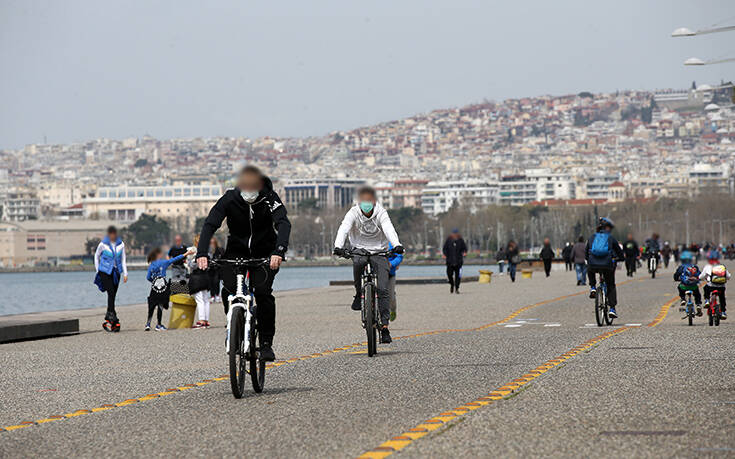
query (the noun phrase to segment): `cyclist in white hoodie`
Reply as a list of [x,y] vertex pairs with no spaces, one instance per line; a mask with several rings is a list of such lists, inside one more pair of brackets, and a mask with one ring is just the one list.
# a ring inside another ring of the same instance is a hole
[[[372,253],[386,251],[392,246],[395,253],[402,254],[404,249],[400,242],[396,231],[386,210],[376,202],[376,193],[374,188],[365,186],[358,191],[358,203],[347,212],[338,230],[335,242],[334,255],[343,255],[345,242],[348,237],[353,249],[364,249]],[[376,290],[381,318],[381,343],[390,343],[391,339],[388,327],[390,312],[389,274],[391,266],[387,257],[370,257],[371,267],[377,278]],[[353,275],[356,292],[352,305],[352,309],[357,311],[361,310],[361,277],[364,269],[368,262],[368,257],[356,256],[353,259]]]

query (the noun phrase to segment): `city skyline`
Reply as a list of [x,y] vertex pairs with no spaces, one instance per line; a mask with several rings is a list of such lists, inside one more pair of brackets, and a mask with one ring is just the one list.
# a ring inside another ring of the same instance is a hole
[[[208,137],[297,137],[318,136],[486,100],[503,100],[545,94],[575,94],[582,91],[603,92],[628,89],[686,88],[694,81],[712,83],[731,80],[732,64],[692,69],[681,64],[688,57],[713,58],[727,52],[727,34],[680,41],[669,38],[670,31],[679,26],[701,27],[718,21],[735,11],[729,2],[713,1],[686,6],[683,2],[652,2],[647,4],[583,7],[582,1],[564,5],[484,5],[469,1],[450,9],[431,4],[420,10],[411,2],[388,9],[384,2],[360,8],[325,1],[314,7],[288,3],[289,16],[266,6],[252,6],[247,12],[226,3],[196,13],[192,4],[156,4],[148,8],[72,3],[64,13],[53,3],[32,3],[3,2],[0,61],[20,71],[3,73],[0,96],[6,102],[0,113],[0,148],[14,149],[33,143],[66,144],[100,138],[143,137],[146,133],[160,139]],[[301,32],[319,29],[306,40],[296,40]],[[585,35],[585,47],[579,47],[578,36]],[[508,45],[495,47],[505,36]]]

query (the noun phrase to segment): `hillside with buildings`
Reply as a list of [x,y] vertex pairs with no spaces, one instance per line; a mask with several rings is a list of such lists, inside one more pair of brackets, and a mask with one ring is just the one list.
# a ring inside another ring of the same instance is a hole
[[[493,204],[516,206],[531,204],[546,206],[613,203],[635,198],[692,198],[702,193],[733,194],[735,186],[735,110],[732,83],[713,86],[703,85],[686,90],[642,91],[531,97],[438,110],[395,121],[309,138],[272,138],[222,137],[160,140],[148,136],[118,140],[100,139],[69,145],[30,145],[18,150],[0,150],[0,264],[10,266],[61,257],[83,254],[83,241],[112,221],[122,226],[136,221],[143,213],[163,217],[175,231],[190,231],[231,182],[233,173],[245,162],[259,165],[276,180],[276,187],[292,213],[299,214],[299,207],[338,209],[352,203],[354,189],[364,183],[375,185],[386,208],[418,208],[431,218],[457,207],[478,208]],[[74,241],[44,231],[76,231]],[[65,241],[63,251],[50,247],[53,238]]]

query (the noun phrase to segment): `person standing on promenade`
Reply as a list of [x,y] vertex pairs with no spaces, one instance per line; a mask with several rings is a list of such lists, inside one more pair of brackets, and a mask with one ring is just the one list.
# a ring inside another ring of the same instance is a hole
[[539,255],[539,256],[543,262],[546,277],[549,277],[554,256],[554,252],[551,247],[549,238],[545,238],[543,243],[543,247]]
[[467,252],[467,247],[465,242],[461,236],[458,229],[455,228],[445,242],[443,247],[442,252],[446,260],[447,274],[450,286],[450,293],[454,293],[459,294],[459,290],[461,279],[461,271],[463,264],[463,259]]
[[[214,303],[220,300],[221,285],[221,279],[218,270],[212,269],[213,270],[208,270],[210,279],[210,294]],[[223,257],[225,251],[220,246],[216,237],[213,237],[210,244],[210,249],[209,253],[210,259],[215,260]]]
[[[184,246],[182,236],[177,234],[174,239],[174,245],[170,247],[168,254],[168,258],[171,259],[175,258],[187,252],[187,248]],[[186,279],[186,271],[183,258],[171,265],[171,276],[173,281],[181,281]]]
[[96,250],[94,258],[96,274],[94,282],[102,292],[107,292],[107,310],[103,327],[107,331],[119,331],[120,325],[115,308],[115,300],[121,277],[122,277],[123,283],[127,283],[128,275],[126,261],[125,247],[123,241],[119,238],[117,229],[113,226],[108,226],[106,235],[99,244]]
[[506,256],[505,249],[504,247],[500,247],[495,256],[495,258],[498,264],[499,270],[499,274],[503,274],[504,265],[506,261]]
[[[268,361],[276,360],[272,346],[275,328],[276,303],[272,291],[273,282],[287,251],[291,228],[286,209],[277,193],[274,191],[272,181],[255,166],[245,166],[239,173],[237,187],[227,190],[210,211],[204,223],[197,248],[197,264],[199,269],[206,270],[209,264],[208,251],[211,239],[226,218],[229,232],[224,258],[269,258],[269,263],[266,267],[265,277],[261,282],[252,281],[253,277],[264,277],[260,274],[253,276],[256,269],[250,270],[251,278],[251,285],[257,304],[257,323],[262,340],[261,349],[261,359]],[[227,294],[235,289],[234,275],[224,270],[223,302],[227,311]]]
[[580,236],[572,249],[571,258],[574,264],[577,278],[577,285],[580,286],[586,285],[587,272],[586,257],[586,245],[584,237]]
[[570,271],[573,269],[573,265],[571,257],[572,251],[572,244],[568,241],[562,251],[562,258],[564,259],[565,265],[565,269],[566,271]]
[[629,233],[623,249],[625,256],[625,262],[627,274],[628,277],[632,277],[636,271],[637,261],[640,257],[640,253],[638,244],[634,239],[632,233]]
[[506,248],[505,252],[508,263],[508,272],[511,278],[511,282],[515,282],[517,265],[521,262],[520,253],[518,246],[514,240],[510,240]]
[[[193,296],[197,306],[198,320],[192,327],[196,329],[210,328],[210,322],[209,324],[211,297],[210,292],[211,285],[209,273],[198,268],[197,260],[195,255],[200,238],[198,234],[194,238],[194,244],[187,253],[191,254],[187,260],[187,265],[190,270],[188,285],[189,294]],[[206,255],[211,258],[211,255]]]

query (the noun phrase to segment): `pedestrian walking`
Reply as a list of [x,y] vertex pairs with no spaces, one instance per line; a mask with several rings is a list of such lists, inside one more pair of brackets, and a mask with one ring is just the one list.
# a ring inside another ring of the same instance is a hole
[[[212,297],[212,301],[215,302],[220,300],[221,286],[221,277],[218,269],[208,269],[210,284],[210,296]],[[211,241],[209,255],[211,260],[216,260],[222,258],[224,254],[224,250],[221,248],[217,239],[214,236]]]
[[499,274],[503,274],[504,266],[507,256],[506,258],[505,248],[501,247],[497,252],[495,256],[495,258],[498,264],[499,268]]
[[568,241],[562,251],[562,257],[565,263],[565,271],[569,271],[573,270],[573,264],[571,256],[573,245]]
[[[210,292],[211,286],[209,273],[199,268],[196,255],[199,242],[199,234],[194,237],[194,246],[186,253],[190,254],[187,261],[188,266],[191,272],[188,282],[188,286],[189,294],[193,296],[197,306],[198,320],[192,328],[199,329],[211,327],[209,322],[211,298]],[[211,259],[209,255],[206,256]]]
[[118,232],[115,226],[108,226],[106,235],[99,244],[95,253],[94,260],[96,273],[94,282],[102,292],[106,292],[107,296],[107,309],[103,326],[106,331],[117,332],[120,328],[120,323],[116,313],[115,304],[116,294],[122,277],[123,284],[127,282],[128,276],[126,261],[125,246],[123,242],[118,236]]
[[543,263],[545,273],[546,277],[549,277],[554,256],[554,252],[551,246],[549,238],[545,238],[543,243],[543,247],[539,255]]
[[516,276],[516,272],[517,266],[521,261],[519,249],[515,241],[510,240],[507,246],[505,251],[506,257],[508,264],[508,272],[511,278],[511,282],[515,282]]
[[443,248],[442,252],[446,260],[447,274],[450,286],[450,293],[454,293],[459,294],[461,278],[461,271],[463,264],[463,259],[467,252],[467,247],[463,239],[460,234],[458,229],[453,229],[452,232],[445,242]]
[[586,259],[586,245],[584,237],[580,236],[575,244],[574,244],[571,257],[575,267],[578,286],[582,285],[586,285],[587,272]]
[[[178,261],[172,264],[170,268],[171,270],[171,277],[173,281],[185,281],[187,272],[183,259],[178,259]],[[187,248],[183,243],[182,236],[177,234],[174,239],[174,243],[170,248],[168,252],[168,258],[171,259],[175,258],[187,252]]]

